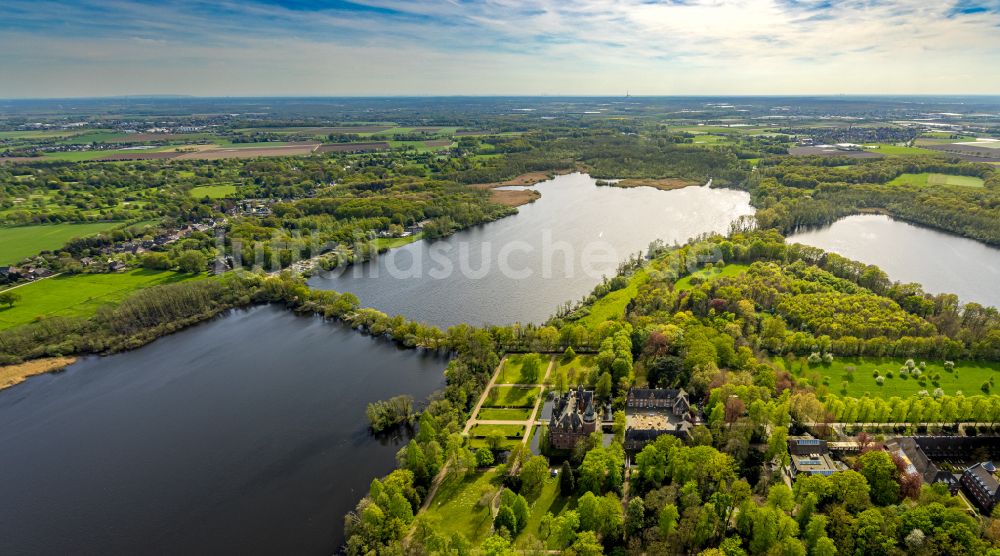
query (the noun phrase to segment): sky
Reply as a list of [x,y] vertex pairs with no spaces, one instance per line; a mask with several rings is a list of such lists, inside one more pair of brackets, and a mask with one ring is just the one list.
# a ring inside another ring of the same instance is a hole
[[353,0],[78,0],[2,0],[0,8],[0,98],[78,97],[159,94],[227,96],[563,95],[934,94],[1000,94],[1000,0],[534,0]]

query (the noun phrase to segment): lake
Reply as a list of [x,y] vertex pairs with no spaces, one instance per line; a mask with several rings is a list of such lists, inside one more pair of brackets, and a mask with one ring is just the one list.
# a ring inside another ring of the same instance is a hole
[[520,207],[517,215],[469,229],[437,241],[419,241],[390,251],[367,263],[310,278],[310,287],[355,293],[364,305],[392,314],[402,314],[414,320],[444,327],[464,322],[475,324],[544,323],[563,302],[575,301],[590,293],[604,276],[614,276],[619,263],[635,253],[644,252],[651,241],[681,242],[705,232],[726,233],[735,218],[753,213],[747,192],[694,186],[667,192],[647,187],[634,188],[598,187],[590,176],[575,172],[532,186],[543,194],[539,200]]
[[61,373],[38,376],[0,393],[0,554],[331,554],[343,541],[343,517],[366,492],[372,478],[391,472],[402,438],[376,439],[369,433],[364,411],[368,402],[406,393],[420,401],[443,384],[444,358],[398,347],[315,317],[300,317],[278,307],[264,306],[227,315],[164,338],[138,350],[102,358],[86,358]]
[[[394,455],[405,438],[376,438],[369,434],[364,413],[367,403],[405,393],[420,401],[443,384],[444,358],[399,348],[315,317],[299,317],[273,306],[229,313],[133,351],[103,358],[86,358],[61,373],[37,376],[0,394],[0,554],[117,554],[152,553],[330,554],[343,543],[343,517],[367,491],[371,480],[394,469]],[[630,255],[644,250],[656,238],[680,242],[704,232],[726,232],[733,219],[752,213],[747,192],[693,187],[673,191],[597,187],[589,176],[574,173],[540,184],[541,200],[521,208],[518,215],[471,229],[440,241],[419,241],[352,269],[344,276],[313,277],[311,286],[355,292],[365,305],[434,324],[542,322],[562,303],[582,297]]]
[[1000,307],[1000,290],[996,286],[1000,281],[1000,249],[969,239],[895,220],[883,215],[856,215],[844,218],[827,227],[803,232],[789,236],[787,240],[821,248],[864,263],[876,265],[886,272],[892,280],[919,283],[928,293],[956,293],[962,302],[972,302]]

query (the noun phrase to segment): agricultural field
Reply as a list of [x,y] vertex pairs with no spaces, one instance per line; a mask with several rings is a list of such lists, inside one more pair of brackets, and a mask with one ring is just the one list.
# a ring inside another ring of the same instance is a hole
[[505,386],[495,386],[490,390],[482,407],[501,408],[532,407],[541,389],[537,387]]
[[476,420],[490,420],[513,421],[525,421],[530,418],[531,408],[502,409],[492,408],[482,408],[476,416]]
[[237,190],[236,185],[213,185],[211,186],[203,186],[195,187],[189,190],[189,195],[194,198],[201,199],[207,196],[211,199],[223,199],[235,197]]
[[747,265],[735,264],[731,264],[721,267],[715,267],[707,269],[702,269],[680,279],[674,285],[675,290],[680,291],[690,290],[693,287],[692,280],[697,279],[705,281],[718,279],[719,278],[735,276],[744,272],[749,268]]
[[0,308],[0,330],[31,322],[40,317],[61,316],[76,316],[85,317],[94,314],[101,305],[120,301],[134,291],[153,286],[202,278],[206,275],[193,275],[167,271],[136,270],[125,273],[97,274],[81,274],[69,276],[60,276],[39,280],[14,289],[21,299],[11,308],[5,307]]
[[888,183],[891,185],[902,185],[907,184],[921,186],[946,186],[950,185],[957,186],[974,187],[979,188],[984,187],[984,180],[978,177],[972,176],[964,176],[950,175],[935,173],[921,173],[919,174],[903,174]]
[[100,222],[91,223],[72,224],[68,223],[9,227],[0,227],[0,265],[8,265],[16,263],[25,258],[35,255],[44,250],[53,250],[61,248],[71,239],[90,236],[122,226],[122,222]]
[[[901,375],[900,370],[906,364],[906,359],[890,358],[855,358],[841,357],[828,364],[809,364],[801,360],[792,362],[790,372],[796,377],[811,381],[816,386],[825,385],[831,393],[853,397],[866,396],[888,398],[895,396],[904,397],[915,395],[924,390],[930,393],[940,387],[946,395],[954,395],[960,392],[968,396],[982,394],[981,386],[991,379],[1000,380],[1000,362],[956,361],[954,370],[950,372],[945,369],[942,361],[927,361],[924,369],[919,368],[920,360],[914,360],[923,379],[923,383],[911,373]],[[876,370],[883,379],[883,383],[879,385],[874,375]],[[786,368],[790,364],[783,360],[775,360],[781,366]]]
[[[531,384],[539,382],[527,382],[522,381],[521,377],[523,362],[526,356],[531,354],[514,354],[508,356],[497,377],[496,384]],[[538,381],[544,377],[545,371],[549,363],[549,356],[540,356],[539,360]]]
[[[934,151],[917,147],[911,147],[888,144],[877,144],[878,148],[869,150],[871,152],[890,156],[911,155],[932,155],[939,154]],[[865,145],[869,147],[874,145]]]

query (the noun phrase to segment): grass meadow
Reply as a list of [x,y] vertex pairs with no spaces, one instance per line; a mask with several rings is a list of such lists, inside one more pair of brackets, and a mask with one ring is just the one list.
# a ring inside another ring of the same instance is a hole
[[90,223],[72,224],[68,223],[9,227],[0,227],[0,265],[9,265],[31,256],[35,255],[44,250],[53,250],[61,248],[71,239],[88,236],[119,227],[122,222],[100,222]]
[[0,307],[0,330],[31,322],[41,317],[62,316],[91,316],[101,305],[120,301],[136,290],[153,286],[201,278],[206,275],[193,275],[167,271],[155,271],[142,269],[123,273],[101,274],[81,274],[69,276],[59,276],[29,283],[14,290],[21,298],[12,308]]

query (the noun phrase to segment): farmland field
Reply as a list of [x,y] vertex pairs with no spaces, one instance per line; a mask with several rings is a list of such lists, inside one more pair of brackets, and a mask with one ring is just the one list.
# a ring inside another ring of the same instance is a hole
[[935,173],[921,173],[919,174],[903,174],[889,182],[889,185],[895,185],[908,184],[922,186],[937,186],[950,185],[970,187],[984,187],[984,182],[981,178],[973,176],[964,176],[950,175]]
[[[900,370],[907,360],[895,358],[864,358],[838,357],[830,364],[804,364],[800,360],[791,364],[793,376],[809,380],[817,385],[825,384],[831,393],[855,397],[869,396],[887,398],[894,396],[904,397],[914,395],[923,390],[931,392],[940,387],[946,395],[954,395],[960,391],[967,396],[982,394],[981,386],[991,378],[1000,379],[1000,362],[956,361],[954,372],[945,371],[942,361],[926,361],[926,368],[921,371],[921,376],[925,379],[923,384],[913,376],[901,376]],[[881,387],[873,375],[876,370],[884,377]],[[782,360],[775,361],[785,368],[789,364]],[[922,361],[914,360],[918,365]],[[846,393],[843,391],[846,382]]]
[[135,270],[127,273],[97,274],[81,274],[70,276],[59,276],[30,283],[14,290],[21,298],[12,308],[0,307],[0,330],[31,322],[38,317],[61,316],[88,316],[94,314],[100,305],[120,301],[133,291],[152,286],[200,278],[205,276],[185,274],[168,271]]
[[201,186],[192,188],[189,192],[189,195],[195,198],[201,199],[207,196],[211,199],[220,199],[231,198],[235,196],[237,189],[236,185],[215,185],[211,186]]
[[60,248],[73,238],[90,236],[120,226],[122,222],[101,222],[97,223],[68,224],[55,224],[7,227],[0,227],[0,265],[9,265],[45,250],[52,250]]

